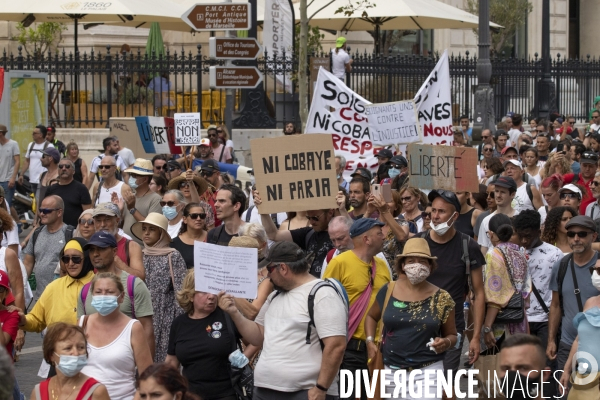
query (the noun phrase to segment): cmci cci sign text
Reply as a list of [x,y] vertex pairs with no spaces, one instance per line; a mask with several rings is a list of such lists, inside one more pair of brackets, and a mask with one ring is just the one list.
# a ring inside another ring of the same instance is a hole
[[192,27],[195,31],[232,30],[248,30],[251,26],[251,5],[248,3],[203,3],[196,4],[182,15],[182,20]]

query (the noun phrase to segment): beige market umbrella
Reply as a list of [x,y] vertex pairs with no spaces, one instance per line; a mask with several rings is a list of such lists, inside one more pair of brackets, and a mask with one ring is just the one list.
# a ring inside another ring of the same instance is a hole
[[152,22],[171,21],[185,12],[185,8],[180,5],[169,0],[113,0],[101,2],[73,1],[65,0],[4,0],[0,12],[0,20],[22,22],[26,27],[35,22],[75,22],[75,48],[77,52],[77,26],[79,22],[88,23],[126,22],[134,24],[138,21],[142,22]]

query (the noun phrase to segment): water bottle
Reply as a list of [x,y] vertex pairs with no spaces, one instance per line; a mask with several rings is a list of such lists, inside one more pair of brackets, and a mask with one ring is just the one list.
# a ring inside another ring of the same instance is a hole
[[463,308],[465,324],[467,324],[464,326],[468,326],[468,316],[469,312],[470,304],[467,300],[466,302],[465,300]]

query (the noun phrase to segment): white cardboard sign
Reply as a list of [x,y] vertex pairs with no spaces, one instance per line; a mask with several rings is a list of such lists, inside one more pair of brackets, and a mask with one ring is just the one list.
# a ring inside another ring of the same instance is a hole
[[201,140],[201,120],[200,113],[174,113],[175,146],[186,146],[199,145]]

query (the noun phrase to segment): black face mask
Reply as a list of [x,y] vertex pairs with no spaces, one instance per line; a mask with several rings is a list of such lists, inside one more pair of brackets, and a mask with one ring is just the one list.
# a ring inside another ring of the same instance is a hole
[[517,371],[507,371],[504,381],[502,383],[504,384],[502,391],[507,399],[534,399],[538,397],[539,392],[541,389],[541,379],[540,381],[541,374],[537,377],[533,377],[531,373],[529,376],[521,374]]

